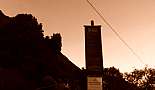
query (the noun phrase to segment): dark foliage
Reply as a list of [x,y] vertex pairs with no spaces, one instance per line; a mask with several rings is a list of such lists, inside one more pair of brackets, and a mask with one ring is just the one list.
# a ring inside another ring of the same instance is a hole
[[113,67],[109,67],[111,68],[106,68],[104,69],[103,80],[105,90],[142,90],[142,89],[133,84],[126,81],[125,80],[123,77],[123,74],[119,72],[119,70]]
[[153,84],[155,80],[155,69],[146,67],[143,69],[135,69],[131,72],[130,73],[126,73],[125,72],[124,77],[126,80],[127,81],[130,83],[131,83],[137,86],[142,88],[144,90],[153,90]]
[[71,88],[76,87],[70,83],[75,83],[77,84],[80,77],[81,70],[68,60],[68,58],[64,56],[61,52],[61,35],[57,33],[58,34],[53,34],[50,39],[48,36],[45,39],[43,35],[42,24],[38,23],[37,19],[30,14],[18,14],[18,15],[14,17],[10,17],[6,16],[0,11],[0,43],[1,41],[0,48],[0,90],[61,90],[65,89],[65,85],[67,85]]

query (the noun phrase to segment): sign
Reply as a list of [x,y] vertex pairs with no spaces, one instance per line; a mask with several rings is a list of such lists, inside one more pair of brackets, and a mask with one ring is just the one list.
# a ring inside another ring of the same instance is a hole
[[89,77],[88,75],[87,80],[87,90],[102,90],[103,86],[102,88],[102,77]]
[[102,76],[101,75],[103,70],[103,64],[102,53],[102,49],[101,34],[101,26],[85,26],[85,50],[86,60],[86,64],[87,74],[92,75]]

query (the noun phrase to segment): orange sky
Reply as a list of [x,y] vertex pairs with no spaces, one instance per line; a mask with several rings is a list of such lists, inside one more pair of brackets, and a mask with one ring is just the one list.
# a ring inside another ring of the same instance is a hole
[[[116,36],[104,23],[100,18],[92,9],[88,3],[84,0],[0,0],[0,8],[5,14],[10,16],[14,16],[19,13],[30,13],[34,15],[39,21],[39,22],[43,23],[43,28],[45,32],[45,35],[51,35],[55,32],[60,32],[63,38],[63,43],[62,52],[74,63],[80,67],[85,66],[84,47],[84,29],[83,24],[89,24],[92,19],[98,24],[102,24],[102,35],[103,45],[104,67],[114,66],[118,68],[122,71],[130,71],[134,68],[139,68],[144,66]],[[107,20],[117,31],[120,35],[135,51],[142,59],[143,57],[143,62],[151,66],[155,66],[155,38],[155,1],[153,0],[89,0],[94,3],[98,9],[102,12]]]

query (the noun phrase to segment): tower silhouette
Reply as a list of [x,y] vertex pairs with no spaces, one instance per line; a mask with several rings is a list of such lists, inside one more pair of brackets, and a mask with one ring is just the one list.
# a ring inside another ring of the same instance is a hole
[[94,21],[92,19],[91,24],[92,25],[84,25],[85,29],[85,52],[86,66],[87,82],[87,90],[102,90],[102,81],[103,65],[102,50],[101,34],[101,25],[94,25]]

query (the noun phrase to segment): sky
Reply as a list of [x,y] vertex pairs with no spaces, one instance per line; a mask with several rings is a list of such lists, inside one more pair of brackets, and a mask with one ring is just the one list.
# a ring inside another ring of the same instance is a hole
[[103,59],[103,63],[104,67],[109,67],[114,66],[122,72],[129,72],[136,68],[143,68],[146,64],[151,67],[155,67],[155,54],[154,56],[155,50],[155,0],[90,0],[95,6],[102,14],[105,18],[128,44],[141,59],[142,57],[142,62],[135,56],[132,53],[119,39],[95,12],[87,2],[86,0],[0,0],[0,8],[5,14],[9,16],[14,16],[23,13],[27,13],[31,14],[37,18],[39,22],[43,24],[44,35],[51,35],[54,33],[59,32],[62,36],[63,41],[62,42],[63,46],[62,47],[62,53],[68,57],[73,63],[79,67],[85,67],[85,59],[84,36],[84,25],[90,25],[90,20],[94,20],[96,25],[102,25],[102,37]]

